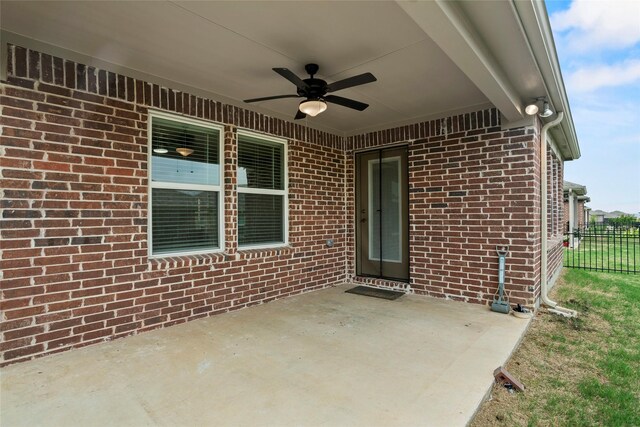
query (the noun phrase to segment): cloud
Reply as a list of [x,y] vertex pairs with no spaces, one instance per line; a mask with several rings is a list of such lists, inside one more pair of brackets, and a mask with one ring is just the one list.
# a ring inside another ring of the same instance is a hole
[[[640,101],[629,99],[619,95],[613,96],[605,94],[599,95],[584,94],[576,97],[572,100],[571,110],[579,140],[584,155],[578,163],[585,164],[592,162],[596,164],[594,169],[604,177],[611,172],[611,164],[616,163],[613,170],[623,163],[632,163],[634,170],[638,170],[637,165],[640,154],[640,132],[639,121]],[[606,148],[606,155],[611,162],[609,163],[602,157],[604,153],[596,151]]]
[[570,73],[567,77],[567,83],[570,93],[579,93],[592,92],[601,88],[628,85],[640,81],[640,59],[634,59],[611,65],[604,65],[586,66],[578,69]]
[[640,145],[640,133],[636,133],[638,134],[633,134],[618,136],[611,139],[608,141],[612,144],[617,144],[636,145]]
[[640,103],[621,99],[612,98],[603,100],[582,100],[574,105],[573,114],[578,130],[583,132],[585,137],[597,136],[597,139],[604,135],[622,140],[628,138],[633,140],[634,136],[638,135],[638,111],[640,108]]
[[630,47],[640,42],[640,1],[634,0],[576,0],[571,3],[570,9],[554,13],[551,17],[552,28],[567,38],[567,47],[579,51],[586,51],[595,48],[601,48],[618,49]]

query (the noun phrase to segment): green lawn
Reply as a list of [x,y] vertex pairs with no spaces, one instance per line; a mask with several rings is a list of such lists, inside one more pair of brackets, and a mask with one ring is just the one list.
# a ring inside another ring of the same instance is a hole
[[543,312],[538,313],[524,340],[507,365],[507,369],[526,385],[525,393],[510,394],[501,386],[494,386],[491,400],[485,403],[471,425],[478,426],[490,425],[571,426],[640,426],[640,275],[614,274],[566,269],[551,295],[563,305],[580,311],[577,319],[567,319]]
[[612,270],[626,272],[635,272],[640,273],[640,240],[636,234],[629,237],[611,236],[587,237],[582,239],[579,246],[574,249],[564,248],[564,256],[563,265],[568,266],[579,267],[600,270]]

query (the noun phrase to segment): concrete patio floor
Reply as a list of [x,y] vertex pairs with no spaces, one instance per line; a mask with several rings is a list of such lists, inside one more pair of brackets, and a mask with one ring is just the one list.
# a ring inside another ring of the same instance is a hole
[[97,426],[101,425],[234,426],[391,426],[462,426],[468,422],[493,382],[492,371],[504,363],[526,330],[528,321],[491,312],[487,307],[410,295],[391,301],[343,293],[349,285],[317,291],[242,310],[6,367],[1,370],[0,422],[1,426]]

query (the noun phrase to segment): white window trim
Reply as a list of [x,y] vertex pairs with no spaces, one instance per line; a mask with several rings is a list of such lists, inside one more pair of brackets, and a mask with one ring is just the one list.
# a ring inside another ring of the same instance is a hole
[[[283,214],[284,242],[250,245],[240,245],[238,233],[238,250],[269,249],[283,248],[289,246],[289,204],[288,191],[289,187],[288,182],[288,145],[286,139],[278,138],[258,133],[243,129],[238,129],[236,134],[237,142],[239,142],[240,137],[243,136],[283,145],[284,149],[283,163],[284,163],[283,171],[284,177],[284,189],[280,190],[253,188],[241,187],[237,184],[237,194],[241,193],[252,194],[283,195],[283,203],[284,205]],[[239,221],[236,221],[236,228],[239,228]],[[236,162],[237,168],[239,168],[238,162]],[[238,216],[239,218],[239,209],[237,209]]]
[[[224,126],[211,122],[150,109],[148,116],[147,134],[148,144],[148,164],[147,168],[148,176],[148,187],[147,191],[148,197],[147,234],[148,258],[155,259],[176,256],[198,255],[216,253],[220,253],[225,250],[224,207],[224,153],[223,149],[224,141]],[[167,252],[159,254],[153,254],[152,225],[152,188],[177,189],[187,189],[213,191],[218,192],[218,248],[209,248],[194,250]],[[154,182],[152,178],[152,118],[160,118],[207,128],[218,130],[219,136],[218,148],[219,170],[219,185],[190,184],[158,181]]]

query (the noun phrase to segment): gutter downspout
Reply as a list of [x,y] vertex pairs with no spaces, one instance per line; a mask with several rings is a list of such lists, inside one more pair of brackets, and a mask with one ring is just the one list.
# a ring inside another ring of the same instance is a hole
[[567,317],[577,317],[577,311],[559,306],[557,302],[550,300],[547,294],[548,290],[548,280],[547,276],[548,270],[548,258],[547,249],[548,245],[547,236],[547,228],[548,224],[547,213],[547,200],[548,194],[547,185],[548,181],[547,174],[547,134],[549,129],[559,124],[564,119],[564,113],[559,110],[556,119],[544,125],[541,131],[541,251],[542,255],[541,262],[541,300],[543,304],[549,307],[550,312]]

